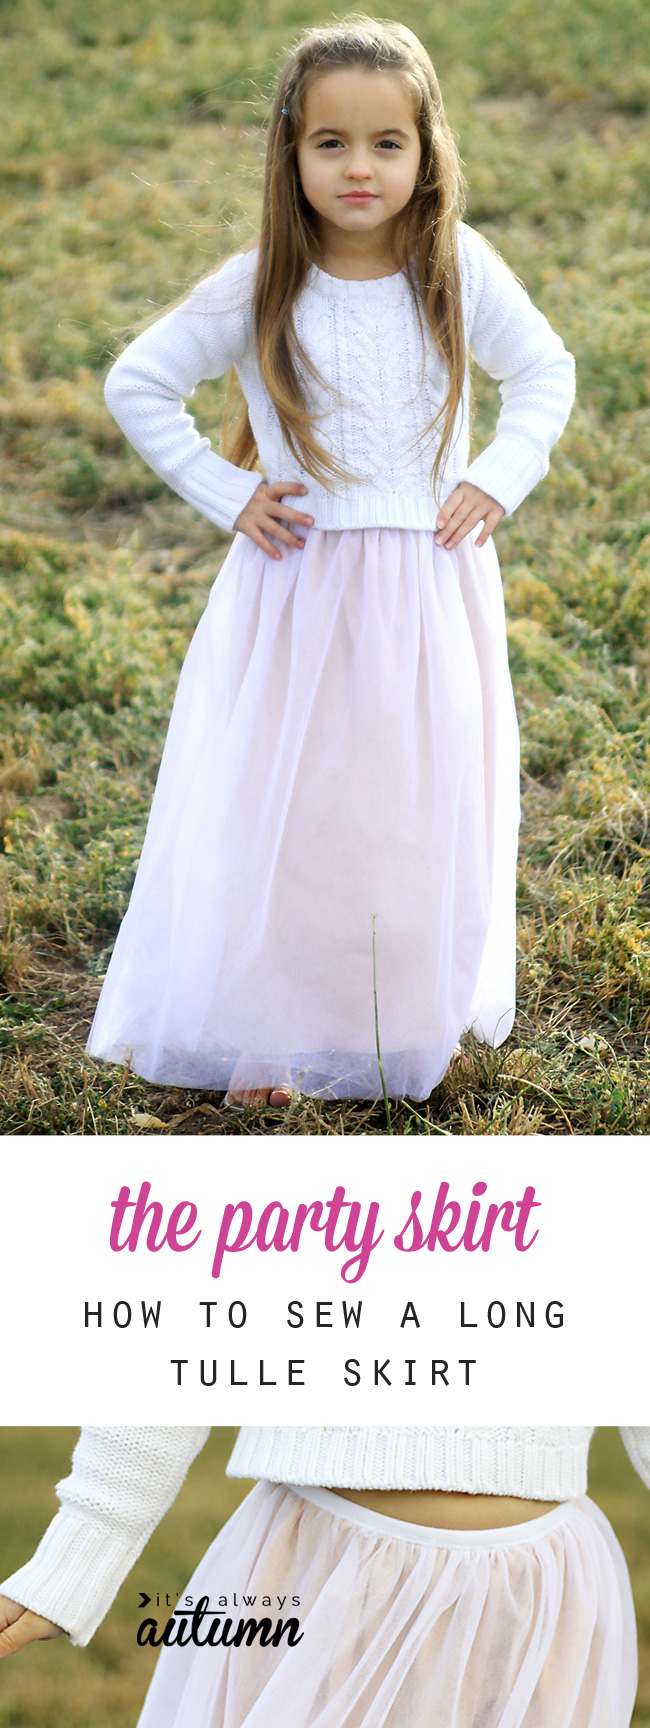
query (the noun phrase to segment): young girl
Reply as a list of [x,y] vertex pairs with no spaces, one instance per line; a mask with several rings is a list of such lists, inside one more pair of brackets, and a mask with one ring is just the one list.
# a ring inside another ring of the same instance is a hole
[[[237,532],[183,666],[133,894],[106,977],[87,1049],[157,1082],[226,1089],[234,1103],[261,1098],[281,1106],[297,1090],[319,1097],[379,1097],[383,1079],[389,1095],[426,1099],[442,1077],[463,1028],[496,1045],[510,1031],[515,1007],[515,872],[518,820],[518,736],[508,666],[499,567],[490,533],[546,473],[550,448],[566,424],[574,393],[574,361],[497,253],[462,220],[464,182],[430,58],[406,27],[355,19],[307,33],[286,61],[271,114],[259,249],[232,259],[134,341],[108,373],[106,401],[133,445],[176,491],[217,525]],[[248,409],[230,463],[215,453],[185,411],[184,397],[235,365]],[[493,442],[469,463],[469,344],[479,365],[500,382],[502,405]]]
[[[177,1605],[138,1728],[299,1728],[485,1728],[628,1728],[636,1690],[636,1636],[629,1578],[621,1550],[607,1519],[585,1495],[590,1428],[391,1428],[262,1428],[241,1430],[227,1472],[233,1476],[262,1476],[209,1549]],[[65,1629],[74,1643],[85,1645],[172,1498],[209,1430],[177,1428],[82,1430],[70,1477],[57,1486],[62,1505],[31,1561],[1,1586],[0,1656]],[[272,1621],[298,1619],[300,1636],[291,1644],[231,1643],[240,1621],[264,1617],[266,1596]],[[650,1486],[650,1428],[622,1429],[628,1455]],[[192,1611],[204,1599],[204,1615],[191,1642]],[[212,1625],[227,1642],[206,1642]]]

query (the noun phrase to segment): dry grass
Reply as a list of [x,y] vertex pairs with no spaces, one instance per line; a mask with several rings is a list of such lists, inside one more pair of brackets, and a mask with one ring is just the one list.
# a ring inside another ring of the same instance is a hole
[[[138,321],[255,234],[265,93],[280,51],[300,23],[322,15],[314,0],[280,0],[264,9],[200,0],[187,20],[178,0],[162,0],[154,20],[137,0],[98,0],[90,16],[80,0],[27,0],[4,6],[3,74],[8,90],[0,169],[5,194],[2,243],[0,630],[0,1127],[9,1133],[385,1133],[384,1106],[300,1104],[286,1118],[267,1111],[233,1116],[220,1096],[153,1087],[84,1059],[83,1046],[99,985],[130,890],[180,663],[226,549],[225,538],[163,487],[127,445],[102,402],[106,365]],[[497,533],[508,606],[511,660],[522,733],[524,812],[520,869],[519,1013],[513,1036],[497,1054],[467,1042],[441,1086],[425,1106],[394,1105],[393,1131],[418,1134],[645,1133],[650,1126],[650,894],[650,508],[650,316],[647,309],[649,150],[648,14],[636,0],[600,0],[586,11],[512,0],[497,13],[483,0],[460,0],[454,9],[412,0],[403,15],[431,46],[471,187],[468,218],[501,249],[578,357],[579,402],[545,482]],[[477,448],[494,421],[497,391],[478,374]],[[201,427],[218,427],[222,387],[205,383],[196,394]]]

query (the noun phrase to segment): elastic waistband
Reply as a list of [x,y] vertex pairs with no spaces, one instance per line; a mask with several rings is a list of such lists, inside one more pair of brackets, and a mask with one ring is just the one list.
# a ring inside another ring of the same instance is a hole
[[568,1519],[579,1503],[574,1499],[564,1502],[552,1510],[540,1516],[512,1526],[479,1530],[441,1529],[407,1522],[381,1514],[326,1488],[291,1485],[291,1492],[334,1516],[366,1529],[370,1529],[399,1541],[405,1541],[427,1547],[446,1548],[492,1548],[533,1542]]

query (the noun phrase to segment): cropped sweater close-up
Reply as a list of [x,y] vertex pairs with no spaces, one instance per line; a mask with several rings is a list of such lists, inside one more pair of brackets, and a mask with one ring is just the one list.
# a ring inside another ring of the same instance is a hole
[[[430,429],[446,398],[449,375],[404,270],[376,280],[344,281],[311,265],[294,307],[295,333],[309,364],[301,381],[318,440],[345,472],[328,486],[313,479],[289,451],[259,369],[254,336],[253,299],[258,252],[237,255],[193,289],[183,302],[136,337],[110,369],[104,390],[109,409],[134,448],[172,489],[218,526],[229,531],[263,476],[227,462],[198,431],[184,404],[202,380],[219,378],[234,365],[239,375],[266,482],[302,481],[308,493],[298,506],[313,517],[316,529],[379,527],[435,530],[437,509],[430,479],[441,428]],[[575,394],[574,359],[505,263],[476,231],[460,221],[457,226],[464,336],[478,365],[500,384],[501,404],[494,440],[469,463],[470,378],[466,362],[463,393],[440,487],[440,503],[465,479],[496,499],[508,516],[548,471],[550,449],[564,429]]]
[[[405,1427],[263,1427],[241,1429],[226,1470],[229,1476],[324,1488],[437,1490],[508,1496],[544,1501],[565,1501],[586,1493],[588,1448],[594,1429],[587,1427],[415,1428]],[[0,1592],[63,1627],[75,1644],[87,1644],[155,1528],[178,1494],[188,1469],[211,1431],[204,1427],[87,1428],[83,1429],[74,1453],[71,1474],[56,1486],[61,1505],[32,1559],[0,1585]],[[650,1486],[650,1427],[627,1427],[620,1430],[629,1457],[646,1486]]]

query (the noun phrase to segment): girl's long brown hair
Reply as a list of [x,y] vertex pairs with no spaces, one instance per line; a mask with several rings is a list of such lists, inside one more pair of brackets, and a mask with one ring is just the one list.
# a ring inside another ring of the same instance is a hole
[[[431,474],[434,494],[450,445],[462,393],[466,356],[455,223],[465,210],[466,186],[456,145],[445,115],[436,74],[427,52],[406,26],[355,15],[331,27],[308,29],[299,41],[286,62],[277,87],[269,122],[259,253],[254,298],[254,317],[258,357],[263,383],[275,407],[287,445],[304,470],[327,487],[336,478],[351,478],[317,440],[301,377],[313,370],[297,339],[293,321],[293,308],[310,266],[319,256],[314,213],[303,193],[298,171],[296,146],[300,137],[307,89],[320,74],[349,67],[395,73],[403,79],[411,95],[421,147],[421,161],[414,192],[399,218],[395,259],[407,268],[420,312],[447,367],[449,383],[446,399],[424,436],[428,436],[442,419],[442,434]],[[226,452],[241,467],[254,468],[258,454],[248,415],[245,411]]]

